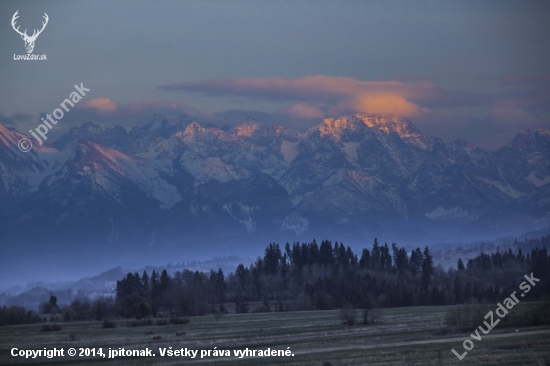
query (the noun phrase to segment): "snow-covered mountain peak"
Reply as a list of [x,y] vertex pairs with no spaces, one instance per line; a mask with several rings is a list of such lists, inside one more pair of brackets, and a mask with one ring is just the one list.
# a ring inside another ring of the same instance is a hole
[[336,139],[340,139],[342,135],[351,132],[359,132],[364,130],[365,125],[359,121],[359,119],[355,116],[349,116],[351,117],[333,118],[329,118],[324,120],[317,128],[321,136],[330,136]]
[[99,192],[107,192],[109,196],[121,202],[122,198],[125,194],[125,187],[133,187],[128,189],[137,189],[133,192],[142,192],[148,197],[153,198],[160,202],[160,208],[165,209],[172,207],[182,199],[174,186],[168,183],[158,173],[167,168],[161,162],[130,156],[87,139],[82,139],[77,145],[74,158],[68,163],[73,167],[72,171],[77,175],[89,179],[91,188]]
[[224,227],[236,230],[262,228],[262,232],[278,232],[298,218],[306,230],[328,230],[332,232],[354,230],[391,230],[402,227],[431,232],[432,222],[446,220],[455,231],[464,228],[477,217],[492,220],[493,211],[517,202],[523,196],[543,197],[550,182],[550,133],[545,130],[529,131],[519,134],[513,142],[494,152],[483,150],[464,140],[446,144],[442,140],[422,134],[406,119],[393,116],[356,115],[329,119],[303,133],[273,123],[249,119],[227,128],[185,117],[175,124],[169,124],[163,116],[155,116],[146,126],[136,127],[129,133],[122,127],[102,129],[91,123],[70,130],[60,145],[65,146],[62,152],[47,154],[36,151],[21,154],[16,144],[24,135],[5,126],[0,126],[0,217],[10,218],[0,222],[0,236],[18,220],[43,220],[43,211],[14,213],[25,207],[38,207],[52,211],[56,223],[79,217],[78,231],[85,226],[95,233],[100,222],[104,232],[133,233],[137,227],[156,232],[159,237]]
[[18,142],[22,137],[23,135],[13,128],[4,126],[5,125],[0,124],[0,141],[4,146],[9,147],[16,146]]
[[204,133],[204,129],[198,122],[194,121],[195,122],[190,123],[184,130],[177,133],[176,135],[182,137],[186,136],[190,136],[201,133]]
[[135,161],[139,161],[139,158],[129,156],[116,150],[110,148],[99,144],[89,139],[81,139],[76,146],[75,154],[76,158],[84,164],[95,168],[104,165],[123,174],[123,170],[120,166],[120,160]]
[[82,125],[80,129],[83,131],[89,132],[90,133],[99,134],[103,133],[103,129],[98,125],[93,123],[93,122],[90,121]]
[[53,142],[53,145],[60,149],[60,150],[68,148],[72,149],[76,146],[75,143],[77,141],[84,138],[91,138],[95,140],[100,140],[104,139],[105,135],[105,131],[98,125],[90,121],[82,125],[73,127]]
[[231,132],[231,136],[234,137],[251,137],[260,127],[258,123],[254,120],[249,119],[244,122],[236,125],[232,128]]
[[244,121],[237,124],[231,129],[229,133],[229,137],[234,140],[251,138],[253,137],[268,138],[272,138],[280,135],[285,133],[286,129],[272,122],[259,121],[253,118],[249,118]]
[[379,131],[386,134],[395,133],[402,138],[418,137],[420,133],[412,123],[405,119],[395,116],[379,116],[356,114],[355,115],[338,118],[333,118],[325,119],[322,124],[316,129],[320,132],[321,136],[329,135],[337,139],[344,135],[348,135],[351,133],[363,133],[369,130]]
[[176,133],[175,136],[182,138],[185,140],[198,139],[215,136],[219,138],[223,138],[224,132],[217,128],[210,128],[201,126],[198,122],[194,121],[187,126],[184,130]]
[[[30,138],[13,128],[5,126],[0,123],[0,146],[4,146],[20,153],[17,147],[20,140],[24,138]],[[53,153],[57,152],[57,149],[45,142],[41,145],[32,140],[30,141],[33,142],[33,149],[28,154],[36,154],[36,152],[47,153]],[[21,152],[21,154],[27,154],[25,153]]]
[[161,115],[155,114],[150,122],[145,126],[148,131],[153,132],[157,131],[168,126],[170,124],[169,123],[165,117]]
[[525,147],[532,147],[537,144],[541,144],[546,145],[550,144],[550,130],[539,129],[537,130],[527,130],[523,132],[517,134],[513,141],[512,141],[511,145],[517,148],[521,149]]
[[153,139],[159,137],[167,138],[171,135],[173,131],[173,127],[164,116],[155,114],[150,122],[148,122],[145,126],[141,127],[135,127],[130,131],[130,135],[135,139]]
[[460,138],[448,144],[449,148],[453,150],[460,149],[471,151],[480,149],[482,149],[473,143],[464,139],[465,138]]
[[409,121],[403,118],[395,116],[377,116],[359,115],[354,116],[362,121],[367,127],[376,129],[385,133],[389,134],[393,132],[397,134],[401,137],[408,137],[411,135],[419,135],[419,132],[413,124]]

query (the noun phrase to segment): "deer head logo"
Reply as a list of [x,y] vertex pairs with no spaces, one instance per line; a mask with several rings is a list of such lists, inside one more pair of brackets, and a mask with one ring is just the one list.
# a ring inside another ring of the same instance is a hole
[[20,34],[25,43],[25,47],[28,54],[32,53],[34,48],[35,42],[37,38],[45,28],[47,24],[49,19],[47,14],[44,15],[45,22],[42,22],[42,29],[38,30],[34,30],[32,36],[28,36],[26,32],[27,30],[23,32],[19,31],[19,25],[16,29],[16,19],[19,18],[17,10],[12,19],[11,24],[14,30],[19,34]]

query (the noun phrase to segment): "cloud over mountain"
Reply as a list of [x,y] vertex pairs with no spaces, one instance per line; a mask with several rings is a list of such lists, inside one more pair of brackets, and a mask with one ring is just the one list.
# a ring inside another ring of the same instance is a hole
[[317,108],[320,104],[325,111],[325,115],[354,112],[371,113],[382,113],[409,116],[419,113],[420,106],[410,100],[414,98],[422,100],[434,94],[435,85],[424,83],[409,84],[393,81],[362,81],[351,78],[326,76],[319,75],[296,78],[250,78],[185,82],[163,86],[159,88],[167,90],[180,90],[214,96],[227,95],[233,95],[277,101],[302,101],[294,107],[299,112],[304,112],[308,106],[307,116],[311,114],[313,108]]
[[[217,98],[235,96],[259,100],[285,103],[289,105],[277,113],[292,120],[304,120],[323,117],[327,118],[356,113],[395,115],[414,119],[419,126],[433,134],[450,141],[459,137],[471,139],[489,148],[496,148],[501,146],[519,130],[526,127],[534,129],[550,127],[550,121],[547,117],[550,110],[550,83],[547,75],[507,75],[495,77],[495,82],[509,89],[505,91],[481,91],[453,90],[441,87],[429,82],[367,81],[346,77],[318,75],[292,78],[248,78],[218,79],[183,82],[160,86],[159,89],[169,91],[181,91]],[[464,126],[473,126],[465,129]]]

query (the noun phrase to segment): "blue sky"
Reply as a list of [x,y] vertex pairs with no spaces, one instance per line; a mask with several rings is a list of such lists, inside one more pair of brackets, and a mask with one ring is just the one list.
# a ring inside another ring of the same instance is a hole
[[[527,129],[550,128],[550,3],[542,1],[225,1],[4,1],[0,3],[0,41],[2,53],[0,60],[0,123],[13,126],[24,132],[36,126],[41,113],[51,113],[80,81],[91,90],[80,110],[66,116],[54,132],[59,134],[71,127],[91,120],[105,127],[119,123],[127,127],[142,124],[157,112],[177,118],[182,112],[215,119],[214,113],[237,109],[244,119],[253,110],[268,113],[270,118],[284,125],[304,128],[319,122],[321,118],[357,112],[401,114],[410,119],[424,132],[450,140],[463,137],[491,149],[510,141],[517,132]],[[21,30],[39,28],[45,11],[51,20],[36,42],[34,54],[47,54],[48,61],[13,61],[13,54],[25,54],[24,44],[9,22],[17,9]]]

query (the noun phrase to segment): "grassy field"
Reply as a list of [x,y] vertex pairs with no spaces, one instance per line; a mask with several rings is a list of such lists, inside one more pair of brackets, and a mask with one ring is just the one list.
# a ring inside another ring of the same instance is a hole
[[[0,327],[0,364],[68,364],[75,365],[103,363],[121,365],[174,365],[179,364],[238,365],[420,365],[550,365],[550,327],[515,329],[497,327],[479,341],[473,340],[474,347],[461,362],[451,352],[451,348],[463,353],[462,343],[471,332],[441,335],[445,313],[453,307],[416,307],[378,310],[378,324],[345,326],[338,311],[326,311],[225,315],[218,320],[211,316],[190,318],[190,323],[182,325],[159,325],[136,327],[128,327],[128,320],[118,320],[116,328],[104,329],[101,322],[58,323],[62,329],[54,332],[41,332],[42,324]],[[102,359],[98,357],[70,357],[66,354],[69,347],[77,348],[102,348],[106,355],[109,348],[143,349],[147,347],[155,353],[156,357]],[[232,357],[212,357],[191,359],[187,357],[161,357],[158,350],[165,347],[175,349],[186,348],[196,350],[218,349],[231,351]],[[20,349],[65,348],[65,357],[28,359],[9,355],[13,346]],[[232,350],[243,350],[247,348],[257,350],[290,348],[294,356],[286,357],[236,358]]]

